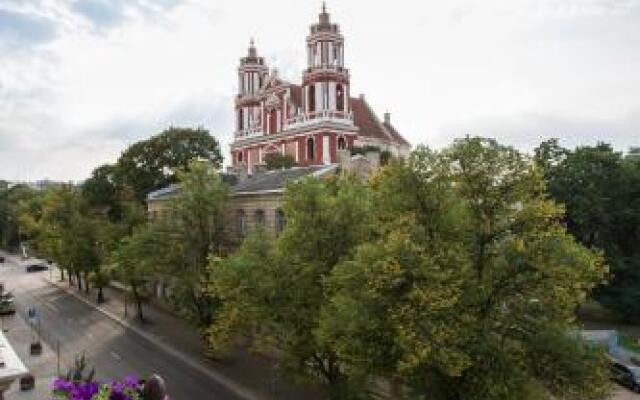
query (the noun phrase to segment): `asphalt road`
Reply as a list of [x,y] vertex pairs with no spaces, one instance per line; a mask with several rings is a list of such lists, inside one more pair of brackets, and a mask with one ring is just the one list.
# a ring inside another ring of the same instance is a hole
[[[85,353],[88,365],[95,368],[97,377],[102,380],[109,380],[131,374],[146,376],[152,373],[160,374],[166,381],[172,400],[242,399],[221,385],[135,334],[125,329],[99,312],[64,292],[48,284],[43,278],[50,272],[25,273],[24,267],[8,259],[5,263],[0,265],[0,280],[15,296],[18,313],[14,318],[5,318],[4,325],[9,328],[8,337],[16,346],[27,347],[30,337],[25,315],[27,308],[35,305],[39,317],[42,340],[47,348],[43,356],[29,357],[23,361],[29,366],[38,363],[38,376],[40,380],[49,379],[56,374],[57,366],[56,347],[60,344],[61,363],[63,372],[71,366],[76,355]],[[7,392],[6,399],[25,400],[35,398],[33,394],[17,392]],[[39,357],[47,360],[45,366]]]

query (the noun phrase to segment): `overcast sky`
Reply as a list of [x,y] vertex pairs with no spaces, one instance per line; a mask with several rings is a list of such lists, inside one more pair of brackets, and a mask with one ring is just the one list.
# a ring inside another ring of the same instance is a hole
[[[305,60],[304,41],[310,24],[317,19],[321,1],[279,0],[265,1],[247,0],[0,0],[0,179],[21,180],[51,179],[82,180],[101,163],[113,162],[127,145],[172,125],[207,127],[221,142],[227,158],[233,122],[233,95],[236,91],[238,58],[245,54],[250,37],[255,37],[259,53],[287,79],[298,83]],[[424,143],[437,149],[466,134],[490,136],[529,152],[544,138],[558,137],[566,147],[606,140],[620,150],[640,144],[640,0],[334,0],[327,3],[333,20],[340,24],[346,40],[346,62],[352,77],[352,94],[363,93],[377,112],[391,111],[393,123],[412,144]]]

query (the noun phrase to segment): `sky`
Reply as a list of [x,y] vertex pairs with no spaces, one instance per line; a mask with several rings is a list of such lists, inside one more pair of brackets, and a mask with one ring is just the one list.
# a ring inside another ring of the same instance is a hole
[[[113,163],[128,145],[172,126],[204,126],[220,141],[226,159],[233,130],[233,97],[238,88],[236,70],[240,56],[245,56],[250,38],[254,36],[258,51],[282,77],[297,84],[305,62],[305,38],[320,9],[320,0],[0,0],[0,179],[28,181],[45,179],[81,181],[100,164]],[[351,94],[363,93],[377,113],[390,112],[393,125],[412,143],[440,148],[465,135],[489,136],[528,152],[546,138],[557,137],[566,148],[606,141],[621,151],[640,144],[640,0],[329,0],[327,6],[333,21],[339,23],[345,38],[345,62],[351,73]]]

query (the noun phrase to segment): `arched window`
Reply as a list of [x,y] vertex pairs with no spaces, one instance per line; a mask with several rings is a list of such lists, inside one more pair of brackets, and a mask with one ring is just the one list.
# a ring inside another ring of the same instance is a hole
[[242,237],[246,236],[247,231],[246,220],[246,215],[244,211],[243,210],[239,210],[237,211],[236,220],[236,227],[238,235]]
[[269,133],[276,133],[277,129],[277,120],[278,116],[277,111],[278,110],[274,109],[270,112],[269,125]]
[[315,84],[312,84],[308,86],[308,96],[309,112],[315,112]]
[[283,232],[286,227],[286,217],[284,213],[281,209],[277,209],[279,210],[276,210],[276,233],[279,234]]
[[339,137],[337,142],[337,146],[338,150],[342,150],[346,149],[346,141],[344,137]]
[[238,111],[238,130],[241,131],[244,129],[243,123],[244,121],[243,114],[243,110],[241,107]]
[[339,84],[338,84],[336,88],[336,94],[337,98],[336,99],[336,103],[337,111],[345,111],[344,106],[344,89],[343,85]]
[[237,160],[240,164],[243,160],[243,152],[241,151],[240,150],[237,154]]
[[254,220],[255,218],[255,224],[257,228],[264,227],[265,221],[265,214],[263,210],[260,209],[255,211]]
[[307,141],[307,160],[312,161],[315,159],[315,146],[314,139],[312,138],[308,138]]

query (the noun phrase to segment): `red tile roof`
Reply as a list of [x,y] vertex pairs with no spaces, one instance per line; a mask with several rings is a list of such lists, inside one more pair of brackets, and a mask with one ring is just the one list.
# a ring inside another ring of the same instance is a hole
[[395,141],[401,144],[405,145],[410,146],[409,142],[401,136],[393,126],[389,123],[384,122],[383,124],[384,126],[390,134],[394,137]]
[[358,98],[350,98],[351,108],[353,112],[355,125],[359,127],[359,135],[367,137],[370,137],[404,145],[410,145],[391,125],[381,122],[377,117],[374,112],[363,97]]

